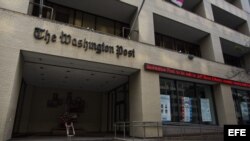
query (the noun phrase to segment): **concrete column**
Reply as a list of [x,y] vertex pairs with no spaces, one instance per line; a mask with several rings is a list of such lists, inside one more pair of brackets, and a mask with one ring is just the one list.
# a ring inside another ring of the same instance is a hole
[[250,5],[249,0],[236,0],[235,3],[236,6],[240,8],[249,13],[250,13]]
[[[130,91],[129,89],[130,117],[130,122],[135,121],[161,121],[160,104],[160,89],[159,78],[159,74],[142,70],[141,71],[137,73],[130,77],[129,86]],[[159,136],[162,136],[162,129],[160,128],[153,127],[149,127],[144,129],[143,127],[136,127],[130,129],[130,134],[133,135],[137,137],[143,137],[145,133],[145,137],[157,137],[159,132]]]
[[1,77],[0,86],[0,114],[1,112],[0,121],[0,141],[6,141],[6,140],[11,138],[11,135],[14,122],[16,109],[21,82],[22,76],[22,63],[20,54],[20,50],[12,48],[2,47],[0,47],[0,79]]
[[31,0],[0,0],[0,8],[2,8],[18,12],[22,13],[27,14],[29,5],[29,1]]
[[224,63],[224,61],[222,49],[220,40],[219,36],[215,35],[210,35],[206,37],[200,41],[201,55],[203,58],[213,61],[217,62]]
[[222,126],[225,124],[237,124],[236,112],[235,111],[234,102],[233,100],[231,86],[222,84],[217,84],[219,85],[215,85],[214,88],[215,102],[218,118],[219,125]]
[[201,16],[210,20],[214,21],[213,11],[212,10],[211,3],[207,0],[203,0],[199,6],[195,9],[195,13],[196,13]]
[[150,44],[155,45],[155,38],[154,33],[155,35],[154,26],[154,22],[153,15],[152,11],[148,8],[147,9],[148,4],[145,4],[149,1],[146,1],[142,10],[138,18],[137,24],[139,33],[138,34],[138,40],[141,42]]

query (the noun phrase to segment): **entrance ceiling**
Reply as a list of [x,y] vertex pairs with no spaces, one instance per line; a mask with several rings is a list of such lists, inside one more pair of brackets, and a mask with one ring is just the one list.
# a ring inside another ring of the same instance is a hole
[[27,84],[36,86],[41,87],[51,88],[74,89],[79,89],[88,91],[105,92],[110,90],[118,86],[123,84],[128,81],[128,76],[139,70],[123,67],[117,66],[98,63],[91,62],[60,57],[42,54],[23,51],[22,54],[24,59],[23,76],[24,79]]

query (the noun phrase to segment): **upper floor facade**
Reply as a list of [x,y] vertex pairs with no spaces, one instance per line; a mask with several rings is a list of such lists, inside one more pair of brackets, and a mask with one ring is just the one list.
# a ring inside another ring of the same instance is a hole
[[[145,120],[160,120],[160,110],[154,110],[160,107],[160,95],[155,95],[160,93],[159,77],[178,79],[173,81],[179,83],[179,78],[186,80],[179,75],[173,76],[168,74],[164,74],[155,69],[158,73],[153,73],[145,70],[144,65],[147,63],[182,70],[196,74],[204,74],[206,79],[200,80],[189,78],[188,79],[196,82],[200,82],[211,85],[217,84],[217,82],[208,82],[206,76],[213,76],[227,80],[232,80],[249,83],[250,79],[249,70],[250,66],[249,41],[249,14],[244,0],[238,1],[208,0],[185,0],[183,6],[179,7],[170,1],[166,0],[107,0],[103,1],[97,0],[86,1],[80,0],[45,0],[41,1],[19,0],[0,0],[0,13],[1,17],[0,24],[0,57],[2,66],[0,75],[2,79],[3,89],[1,88],[3,95],[1,100],[9,105],[11,112],[7,111],[5,106],[0,106],[0,110],[4,117],[1,122],[12,128],[12,120],[7,114],[16,112],[10,103],[14,103],[7,94],[12,94],[12,84],[16,76],[22,77],[15,73],[19,65],[20,50],[65,57],[74,59],[113,65],[136,69],[141,72],[129,78],[130,83],[133,99],[142,98],[138,100],[144,104],[134,101],[146,107],[135,105],[132,115],[136,115],[140,112],[140,117],[133,116],[130,121]],[[219,124],[236,123],[235,115],[232,104],[234,99],[227,94],[232,93],[231,88],[233,88],[234,97],[235,101],[239,100],[236,93],[249,93],[249,88],[237,85],[231,85],[226,81],[226,85],[222,84],[214,88],[216,104],[222,104],[218,111]],[[110,46],[111,50],[101,52],[83,49],[83,43],[76,48],[72,40],[72,45],[66,45],[59,42],[47,43],[47,39],[44,41],[34,39],[34,30],[36,27],[47,30],[51,35],[58,35],[58,41],[62,31],[66,33],[76,40]],[[128,50],[134,53],[133,57],[123,56],[118,56],[111,49],[115,49],[116,45],[121,45]],[[0,137],[3,132],[8,137],[11,132],[0,127]],[[70,62],[64,62],[73,65],[77,65]],[[41,62],[41,58],[34,58]],[[239,89],[247,90],[247,92],[243,91]]]
[[15,0],[5,1],[1,0],[0,5],[1,8],[29,15],[71,26],[76,27],[80,30],[87,30],[91,32],[105,34],[111,37],[115,36],[154,46],[160,48],[166,49],[166,52],[173,51],[183,56],[192,55],[201,60],[208,61],[243,71],[248,74],[250,66],[249,54],[250,50],[250,40],[249,36],[250,18],[249,12],[250,10],[249,1],[241,0],[185,0],[181,8],[169,0],[140,0],[136,1],[132,0],[116,0],[96,1],[98,0],[86,1],[74,0],[70,2],[66,0]]

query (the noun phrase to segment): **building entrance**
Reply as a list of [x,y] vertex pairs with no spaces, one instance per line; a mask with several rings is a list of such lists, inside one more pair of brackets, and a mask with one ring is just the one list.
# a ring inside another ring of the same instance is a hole
[[113,123],[120,121],[129,121],[128,77],[137,70],[129,68],[78,60],[29,52],[22,52],[23,58],[23,76],[22,85],[20,91],[12,137],[12,138],[35,136],[66,136],[65,121],[74,123],[75,136],[83,137],[92,136],[107,136],[108,134],[113,132]]

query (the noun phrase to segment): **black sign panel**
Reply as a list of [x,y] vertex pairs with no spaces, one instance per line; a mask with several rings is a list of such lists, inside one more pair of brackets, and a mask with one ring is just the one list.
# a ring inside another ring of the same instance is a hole
[[224,139],[225,141],[232,140],[247,141],[247,140],[249,141],[250,133],[250,125],[225,125],[224,128]]

